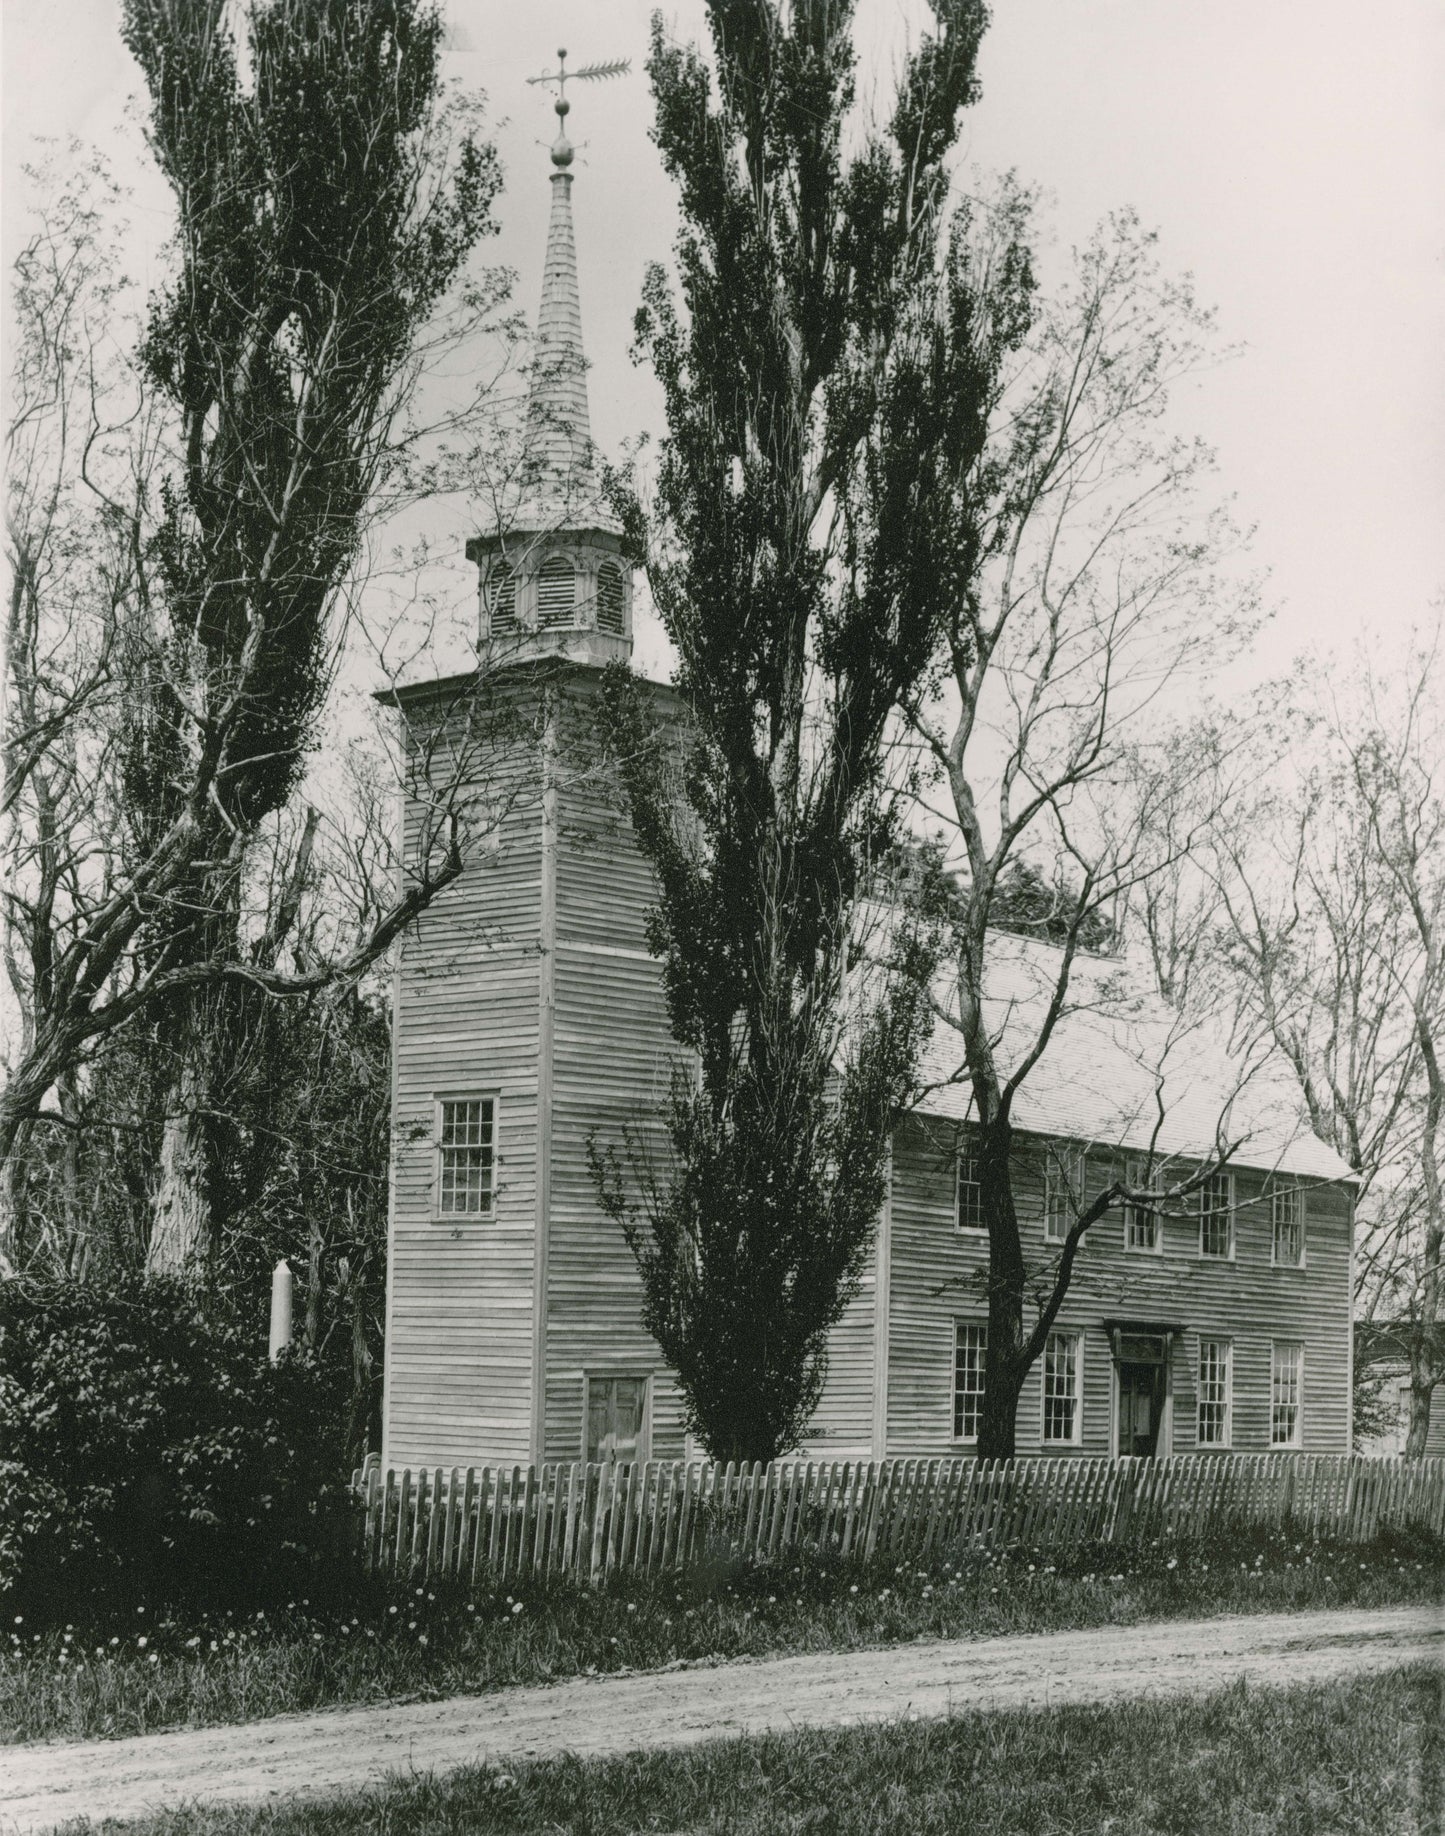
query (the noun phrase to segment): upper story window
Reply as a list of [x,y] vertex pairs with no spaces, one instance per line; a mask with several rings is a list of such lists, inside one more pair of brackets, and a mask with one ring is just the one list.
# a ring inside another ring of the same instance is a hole
[[487,591],[490,633],[494,635],[517,629],[515,570],[505,560],[498,560],[490,572]]
[[1199,1189],[1200,1227],[1199,1253],[1202,1258],[1232,1259],[1234,1255],[1234,1222],[1233,1175],[1225,1169],[1210,1174]]
[[573,625],[576,619],[577,573],[571,560],[563,556],[553,556],[542,565],[537,577],[538,626],[542,629]]
[[1084,1205],[1086,1163],[1084,1148],[1076,1143],[1056,1141],[1048,1145],[1045,1165],[1044,1235],[1047,1242],[1062,1244]]
[[621,568],[614,561],[604,561],[599,571],[597,589],[597,630],[621,637],[624,631],[624,582]]
[[437,1105],[437,1211],[439,1216],[479,1216],[491,1213],[494,1201],[495,1136],[495,1101],[492,1097],[441,1098]]
[[[1131,1200],[1125,1206],[1124,1240],[1126,1249],[1149,1253],[1160,1253],[1162,1246],[1161,1216],[1155,1206],[1141,1200]],[[1157,1182],[1145,1161],[1130,1161],[1126,1174],[1127,1184],[1136,1190],[1152,1190]]]
[[966,1138],[960,1142],[957,1160],[956,1185],[956,1229],[965,1232],[985,1232],[987,1227],[982,1202],[979,1162],[971,1144]]
[[1296,1185],[1282,1185],[1274,1188],[1271,1194],[1272,1241],[1272,1260],[1278,1266],[1301,1267],[1305,1261],[1305,1217],[1304,1192]]

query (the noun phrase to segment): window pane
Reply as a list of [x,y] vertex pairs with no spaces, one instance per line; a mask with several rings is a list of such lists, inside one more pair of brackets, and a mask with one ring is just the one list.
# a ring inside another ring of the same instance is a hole
[[1044,1396],[1043,1440],[1071,1442],[1077,1438],[1078,1416],[1078,1365],[1079,1335],[1070,1333],[1051,1333],[1046,1343],[1043,1380]]
[[1303,1262],[1304,1248],[1304,1215],[1303,1194],[1298,1187],[1280,1187],[1272,1193],[1273,1258],[1276,1263],[1287,1266],[1298,1266]]
[[440,1119],[438,1209],[444,1215],[485,1213],[491,1209],[493,1168],[493,1104],[491,1098],[442,1102]]
[[1233,1222],[1232,1203],[1232,1180],[1228,1172],[1216,1172],[1208,1177],[1200,1189],[1200,1253],[1205,1256],[1226,1258],[1231,1254]]
[[1200,1344],[1197,1441],[1200,1446],[1228,1446],[1230,1438],[1231,1375],[1231,1344],[1224,1340],[1202,1340]]
[[1082,1207],[1085,1187],[1085,1158],[1083,1149],[1076,1144],[1057,1142],[1049,1146],[1045,1166],[1045,1239],[1062,1243]]
[[977,1161],[971,1152],[962,1149],[957,1162],[957,1229],[983,1231],[986,1227],[983,1211]]
[[[1157,1210],[1148,1204],[1135,1202],[1125,1206],[1125,1247],[1132,1250],[1155,1251],[1159,1245],[1160,1218]],[[1126,1184],[1132,1188],[1154,1190],[1155,1182],[1146,1161],[1129,1162],[1126,1171]]]
[[984,1365],[987,1329],[985,1324],[959,1322],[957,1326],[954,1413],[954,1439],[974,1442],[978,1437],[984,1381]]
[[1277,1446],[1295,1446],[1300,1442],[1303,1345],[1296,1343],[1275,1342],[1272,1349],[1271,1412],[1271,1444]]

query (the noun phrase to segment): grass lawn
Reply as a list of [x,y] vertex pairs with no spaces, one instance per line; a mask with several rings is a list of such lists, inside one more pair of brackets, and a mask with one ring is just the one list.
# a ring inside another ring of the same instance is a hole
[[1263,1690],[1238,1686],[1195,1700],[991,1714],[714,1742],[689,1750],[632,1755],[616,1760],[467,1768],[444,1778],[398,1776],[385,1785],[325,1801],[173,1812],[110,1828],[152,1836],[348,1836],[371,1831],[404,1836],[486,1831],[491,1836],[614,1836],[643,1831],[744,1836],[806,1831],[811,1836],[1087,1836],[1437,1836],[1445,1806],[1445,1674],[1430,1665],[1329,1685]]
[[980,1637],[1240,1612],[1384,1606],[1445,1601],[1445,1567],[1439,1546],[1398,1541],[1366,1548],[1290,1541],[1276,1534],[1130,1551],[1101,1546],[1062,1556],[1019,1548],[997,1553],[962,1551],[926,1567],[861,1567],[816,1560],[791,1566],[623,1578],[612,1586],[508,1584],[506,1591],[476,1595],[358,1584],[345,1610],[301,1599],[266,1613],[187,1623],[138,1608],[124,1620],[34,1632],[21,1621],[6,1626],[0,1658],[0,1738],[11,1741],[125,1736],[175,1726],[217,1725],[341,1704],[449,1696],[581,1675],[750,1656],[883,1645],[917,1639]]

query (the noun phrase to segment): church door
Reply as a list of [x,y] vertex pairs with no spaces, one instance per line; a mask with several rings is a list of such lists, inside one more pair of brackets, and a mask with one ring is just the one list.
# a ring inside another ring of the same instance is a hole
[[1118,1455],[1152,1457],[1156,1454],[1165,1393],[1165,1371],[1162,1363],[1120,1362],[1117,1366],[1118,1392]]

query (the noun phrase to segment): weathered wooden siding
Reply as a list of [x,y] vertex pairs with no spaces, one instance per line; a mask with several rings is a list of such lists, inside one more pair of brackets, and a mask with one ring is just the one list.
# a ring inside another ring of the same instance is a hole
[[[384,1458],[395,1463],[526,1460],[530,1454],[532,1297],[537,1097],[538,933],[541,860],[540,778],[523,708],[522,728],[476,760],[476,787],[502,815],[493,835],[474,851],[461,878],[442,893],[401,945],[395,983],[393,1173],[384,1418]],[[439,1219],[435,1213],[434,1102],[440,1093],[492,1094],[497,1100],[497,1195],[494,1214],[473,1219]],[[419,811],[413,802],[405,813],[408,845],[414,846]],[[443,746],[435,776],[442,779],[457,755]],[[416,710],[412,720],[424,732],[425,710]]]
[[548,1228],[545,1459],[572,1460],[582,1458],[584,1374],[650,1374],[650,1457],[681,1458],[683,1443],[678,1398],[657,1346],[641,1324],[642,1286],[619,1227],[601,1212],[588,1163],[588,1141],[624,1152],[624,1131],[633,1130],[662,1147],[657,1118],[678,1053],[668,1030],[660,966],[647,949],[645,919],[654,895],[652,876],[633,839],[621,787],[602,765],[591,742],[596,677],[576,672],[559,704],[555,965],[555,1032],[552,1109],[552,1186]]
[[[1296,1340],[1304,1344],[1303,1450],[1337,1452],[1347,1448],[1351,1201],[1345,1187],[1315,1186],[1307,1194],[1306,1265],[1302,1270],[1271,1265],[1271,1219],[1262,1174],[1236,1169],[1236,1254],[1232,1263],[1200,1260],[1194,1219],[1164,1219],[1162,1252],[1156,1256],[1125,1250],[1123,1216],[1112,1213],[1089,1231],[1058,1326],[1083,1333],[1082,1453],[1111,1452],[1114,1422],[1113,1359],[1105,1318],[1180,1324],[1171,1359],[1172,1450],[1191,1451],[1196,1445],[1196,1385],[1200,1337],[1228,1338],[1234,1347],[1232,1448],[1243,1451],[1268,1449],[1271,1341]],[[955,1229],[953,1127],[918,1118],[902,1127],[895,1142],[887,1454],[942,1454],[952,1451],[953,1322],[985,1319],[986,1240]],[[1028,1259],[1037,1265],[1048,1256],[1043,1234],[1043,1143],[1021,1138],[1015,1179]],[[1042,1452],[1041,1377],[1036,1365],[1025,1383],[1017,1418],[1019,1454]],[[1103,1151],[1089,1157],[1090,1190],[1110,1178],[1111,1156]]]

